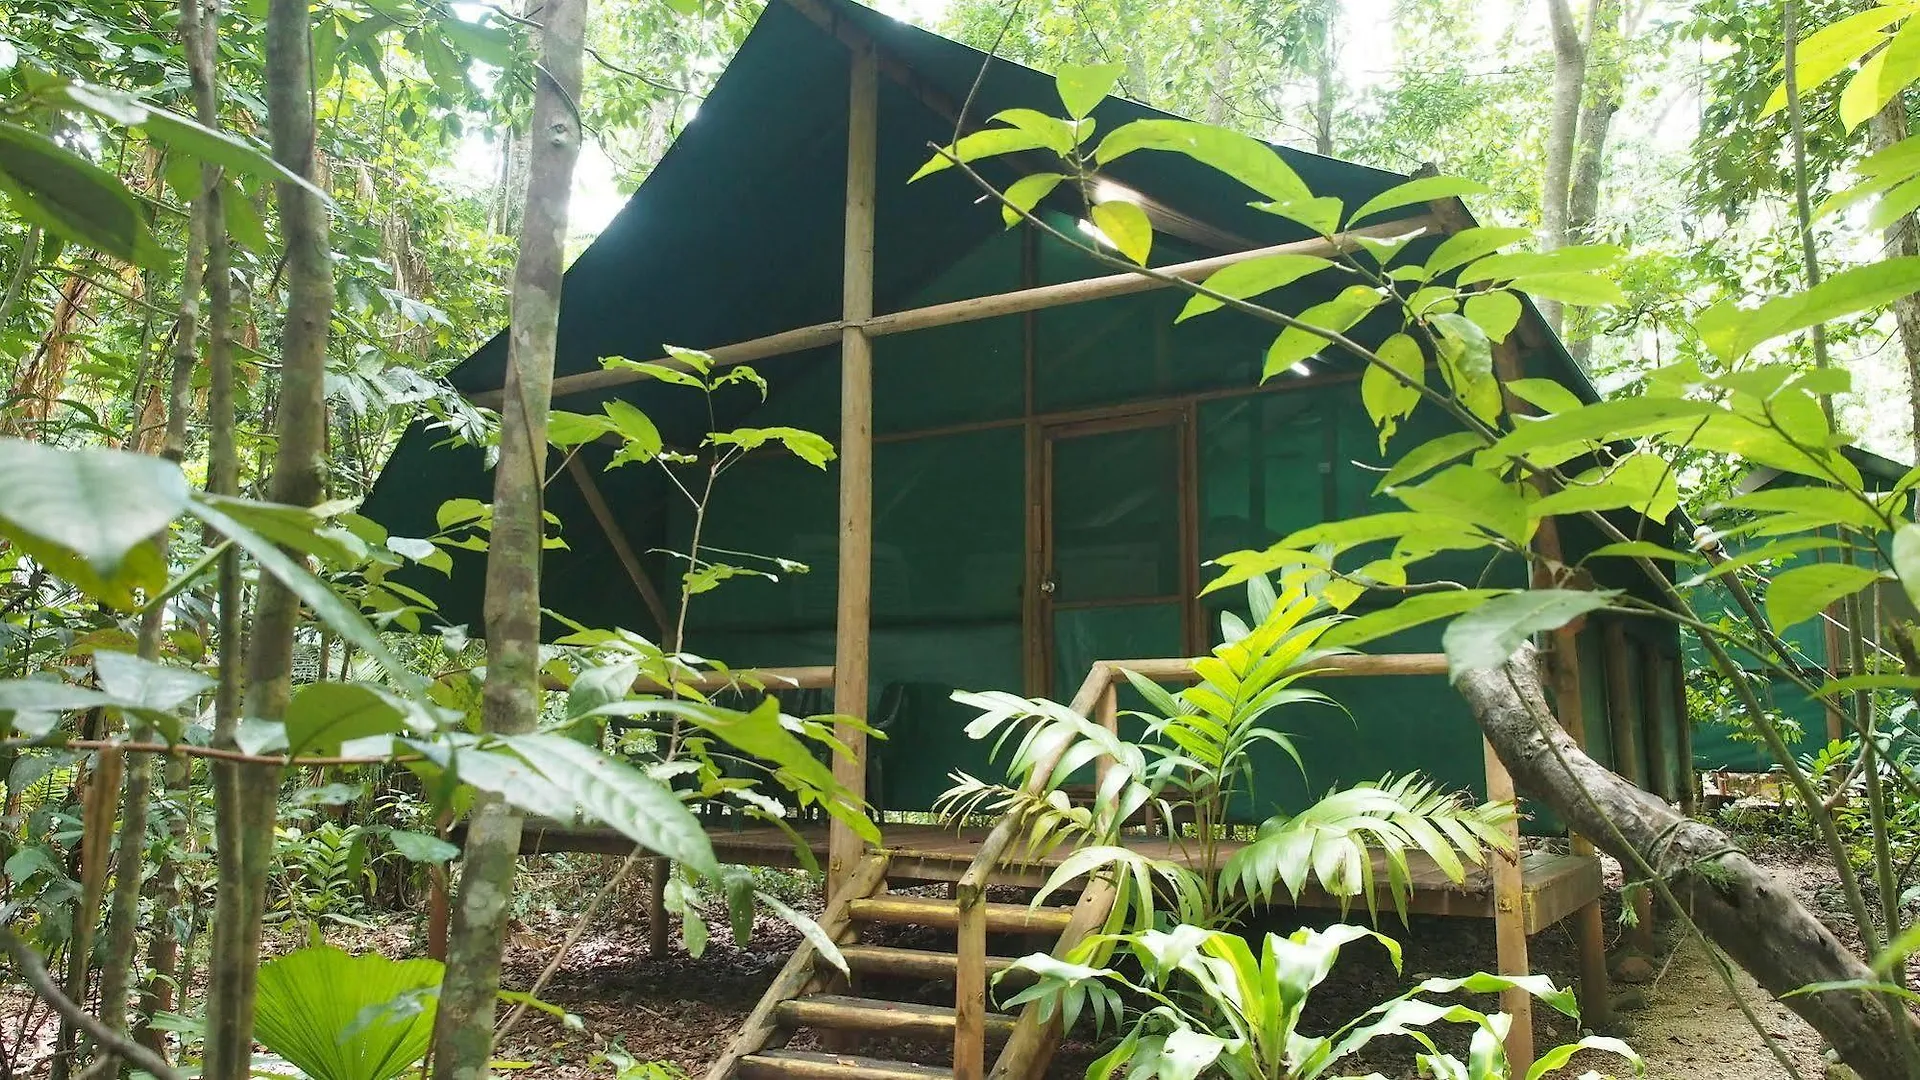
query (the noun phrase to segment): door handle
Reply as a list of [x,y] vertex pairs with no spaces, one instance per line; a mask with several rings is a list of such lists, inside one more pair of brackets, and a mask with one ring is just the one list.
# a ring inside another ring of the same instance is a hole
[[1056,590],[1056,583],[1053,579],[1049,578],[1042,581],[1040,585],[1040,590],[1043,595],[1051,596]]

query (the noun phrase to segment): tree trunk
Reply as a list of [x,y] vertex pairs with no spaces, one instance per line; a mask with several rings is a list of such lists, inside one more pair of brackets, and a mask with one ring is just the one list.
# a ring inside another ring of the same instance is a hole
[[[542,495],[547,457],[547,424],[559,317],[571,184],[579,148],[579,102],[586,0],[549,0],[541,12],[544,29],[521,238],[511,299],[508,363],[503,396],[484,607],[488,663],[482,703],[486,729],[500,733],[526,732],[536,724],[539,708],[540,562],[544,529]],[[436,1021],[433,1069],[435,1080],[476,1080],[486,1075],[493,1048],[493,1025],[503,939],[519,845],[520,812],[490,796],[476,798],[448,942],[447,966]]]
[[1314,110],[1316,154],[1330,157],[1334,154],[1333,123],[1337,100],[1336,78],[1339,53],[1337,34],[1340,5],[1335,2],[1325,5],[1320,31],[1321,37],[1315,63],[1316,105]]
[[[1586,77],[1587,49],[1573,16],[1569,0],[1547,0],[1554,52],[1554,60],[1549,127],[1541,199],[1541,224],[1546,248],[1563,247],[1568,241],[1568,218],[1571,182],[1578,120]],[[1561,305],[1547,300],[1539,305],[1542,313],[1557,332],[1561,323]],[[1600,0],[1589,0],[1589,22],[1590,26]]]
[[[1600,0],[1594,7],[1587,35],[1584,100],[1578,118],[1566,216],[1565,243],[1593,243],[1611,121],[1618,109],[1625,75],[1620,66],[1624,57],[1621,0]],[[1584,328],[1578,340],[1568,343],[1570,353],[1584,368],[1591,350],[1591,333]]]
[[[1554,718],[1542,692],[1536,650],[1526,644],[1505,668],[1463,674],[1458,683],[1482,730],[1524,795],[1545,804],[1574,831],[1629,865],[1635,853],[1654,868],[1705,934],[1776,997],[1812,983],[1874,978],[1870,969],[1720,830],[1682,816],[1659,797],[1642,790],[1587,757]],[[1865,1080],[1911,1080],[1898,1048],[1912,1022],[1902,1009],[1889,1009],[1881,999],[1860,993],[1836,991],[1784,998],[1782,1002],[1809,1022]]]
[[[1909,410],[1915,458],[1920,459],[1920,296],[1905,296],[1892,304],[1909,382]],[[1870,120],[1869,143],[1871,151],[1879,151],[1908,137],[1911,129],[1904,97],[1897,97]],[[1888,226],[1884,234],[1887,257],[1920,255],[1920,225],[1910,213]]]
[[[280,772],[275,766],[222,764],[215,766],[219,817],[219,887],[208,1011],[205,1075],[212,1080],[240,1080],[248,1075],[264,891]],[[274,185],[287,264],[288,307],[282,333],[282,363],[276,415],[277,446],[269,495],[276,502],[299,506],[315,505],[323,494],[324,378],[333,293],[326,211],[315,192],[285,180]],[[311,179],[315,174],[308,0],[269,0],[266,32],[270,137],[275,158],[293,174]],[[246,716],[271,720],[282,717],[290,694],[293,640],[300,614],[299,599],[275,578],[261,576],[246,655]],[[231,694],[235,672],[223,667],[223,690]],[[216,371],[228,364],[213,358]]]

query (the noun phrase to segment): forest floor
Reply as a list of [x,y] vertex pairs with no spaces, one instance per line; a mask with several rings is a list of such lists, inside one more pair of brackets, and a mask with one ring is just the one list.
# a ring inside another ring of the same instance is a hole
[[[798,942],[797,932],[775,918],[761,917],[747,946],[735,945],[721,920],[702,959],[694,960],[676,942],[661,957],[648,956],[644,895],[637,887],[613,899],[565,960],[541,997],[579,1018],[578,1026],[531,1010],[498,1049],[514,1075],[570,1080],[614,1075],[608,1056],[662,1063],[697,1078],[722,1049]],[[1663,925],[1663,949],[1640,984],[1614,983],[1618,1023],[1606,1033],[1620,1035],[1643,1056],[1653,1080],[1784,1080],[1788,1075],[1741,1013],[1702,949]],[[1415,917],[1408,928],[1387,914],[1382,929],[1405,946],[1404,967],[1396,974],[1382,949],[1364,942],[1350,946],[1311,1002],[1304,1031],[1325,1032],[1421,978],[1494,969],[1492,925],[1476,920]],[[503,984],[517,990],[531,986],[575,921],[572,911],[619,862],[594,856],[560,856],[529,867],[505,954]],[[1847,938],[1852,935],[1830,874],[1802,846],[1776,842],[1755,846],[1754,856]],[[1804,1077],[1824,1076],[1823,1043],[1815,1032],[1736,971],[1743,996]],[[371,928],[329,926],[325,937],[349,950],[375,949],[391,957],[423,953],[423,923],[417,918],[386,920]],[[1531,939],[1533,969],[1571,986],[1577,957],[1565,923]],[[1412,1078],[1412,1042],[1384,1039],[1349,1070]],[[1536,1041],[1541,1050],[1579,1037],[1573,1021],[1536,1005]],[[43,1075],[52,1025],[34,1024],[34,1036],[5,1055],[17,1066],[37,1061],[42,1065],[13,1075]],[[1048,1070],[1051,1078],[1079,1077],[1097,1051],[1091,1041],[1068,1043]],[[18,1037],[17,1019],[37,1010],[19,986],[0,986],[0,1010],[9,1043]],[[1588,1052],[1560,1075],[1632,1075],[1618,1060]],[[864,1052],[933,1061],[941,1048],[888,1045]],[[280,952],[305,944],[305,934],[285,929],[270,934],[269,951]],[[777,882],[795,903],[810,892],[798,878]],[[1261,929],[1289,932],[1298,920],[1277,912]],[[949,986],[917,988],[929,1003],[951,1000]],[[1621,928],[1608,907],[1609,945],[1617,944]],[[1464,1049],[1464,1031],[1442,1038],[1457,1052]],[[676,1072],[644,1073],[646,1080],[672,1080]]]

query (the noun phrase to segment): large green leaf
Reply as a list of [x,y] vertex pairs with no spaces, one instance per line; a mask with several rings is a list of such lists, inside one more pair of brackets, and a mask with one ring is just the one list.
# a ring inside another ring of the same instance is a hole
[[[1214,292],[1237,299],[1247,299],[1286,285],[1333,265],[1331,261],[1321,257],[1294,253],[1278,253],[1234,263],[1217,271],[1205,279],[1202,284]],[[1196,294],[1191,296],[1176,318],[1176,322],[1221,308],[1223,303],[1211,296]]]
[[1740,308],[1730,298],[1708,308],[1695,317],[1694,324],[1703,342],[1725,360],[1736,360],[1766,341],[1838,319],[1873,310],[1920,291],[1920,256],[1895,256],[1836,273],[1804,292],[1773,298],[1752,309]]
[[1077,119],[1085,117],[1111,92],[1125,68],[1124,64],[1112,63],[1093,65],[1061,65],[1056,74],[1056,85],[1061,100],[1070,115]]
[[38,133],[11,123],[0,122],[0,187],[16,214],[66,239],[124,260],[147,266],[164,266],[165,253],[154,244],[143,210],[116,177]]
[[296,950],[259,968],[254,1036],[261,1044],[315,1080],[391,1080],[412,1068],[427,1052],[434,1028],[434,1002],[444,969],[439,961],[424,959],[393,961],[372,953],[354,956],[332,946],[318,945]]
[[636,844],[668,857],[707,877],[718,877],[718,862],[700,820],[666,786],[616,760],[562,736],[536,734],[510,737],[504,742],[556,787],[572,796],[581,810],[632,839]]
[[395,656],[361,614],[329,586],[271,542],[252,530],[209,500],[193,500],[188,507],[194,515],[252,555],[266,573],[279,580],[315,612],[323,622],[378,662],[399,687],[410,691],[423,688],[425,680]]
[[1531,238],[1534,233],[1528,228],[1476,226],[1452,234],[1438,246],[1424,264],[1430,275],[1436,275],[1486,256],[1502,247]]
[[284,718],[289,754],[335,754],[343,742],[370,736],[397,733],[405,729],[405,709],[378,688],[358,683],[321,682],[302,687],[290,700]]
[[1414,511],[1451,518],[1479,526],[1517,544],[1524,544],[1529,531],[1527,503],[1517,487],[1486,470],[1469,465],[1454,465],[1443,470],[1419,485],[1393,488],[1388,492]]
[[1443,647],[1448,658],[1451,677],[1455,682],[1466,672],[1501,667],[1532,634],[1556,629],[1582,615],[1606,606],[1613,593],[1605,591],[1548,589],[1523,591],[1499,596],[1457,618],[1443,634]]
[[1144,211],[1136,204],[1122,200],[1111,200],[1095,205],[1091,211],[1092,223],[1121,253],[1134,262],[1144,265],[1150,253],[1153,237],[1152,227]]
[[1105,166],[1126,155],[1142,149],[1179,153],[1221,171],[1275,202],[1312,201],[1313,193],[1272,147],[1248,136],[1197,122],[1171,119],[1147,119],[1127,123],[1103,137],[1095,152],[1096,163]]
[[1501,460],[1538,448],[1581,442],[1605,442],[1689,427],[1718,411],[1714,405],[1689,399],[1662,397],[1630,397],[1583,405],[1578,408],[1540,418],[1516,417],[1514,430],[1497,441],[1487,452]]
[[1421,388],[1425,380],[1425,355],[1412,337],[1402,332],[1389,336],[1374,352],[1385,365],[1369,363],[1362,375],[1361,386],[1362,402],[1378,431],[1380,448],[1384,452],[1400,421],[1412,413],[1422,398]]
[[1335,626],[1320,638],[1323,645],[1349,647],[1367,643],[1413,627],[1456,615],[1479,606],[1500,593],[1496,590],[1480,589],[1464,589],[1410,595],[1391,607],[1366,614]]
[[164,528],[189,505],[190,491],[179,467],[162,458],[99,448],[65,450],[19,439],[0,439],[0,527],[9,533],[30,535],[76,553],[101,575],[113,574],[131,549]]
[[1348,222],[1349,226],[1356,224],[1374,214],[1418,203],[1473,194],[1486,194],[1491,190],[1483,183],[1462,177],[1434,176],[1411,180],[1395,186],[1369,200],[1353,213]]
[[[1350,285],[1332,299],[1309,307],[1297,316],[1298,323],[1341,334],[1351,328],[1384,300],[1380,290],[1364,285]],[[1333,346],[1326,337],[1299,326],[1289,326],[1280,333],[1269,348],[1263,366],[1262,381],[1270,379],[1293,368],[1297,364]]]
[[186,668],[149,661],[131,653],[100,651],[94,657],[96,671],[102,689],[119,701],[145,709],[164,711],[173,709],[213,686],[214,680],[199,672]]
[[1674,467],[1654,453],[1640,452],[1632,454],[1610,466],[1597,467],[1572,478],[1565,487],[1534,502],[1528,511],[1534,518],[1594,511],[1629,509],[1663,523],[1677,506],[1678,494]]
[[1791,568],[1775,576],[1767,590],[1766,603],[1767,614],[1777,630],[1783,630],[1818,614],[1829,605],[1865,588],[1880,578],[1880,573],[1870,567],[1834,562],[1807,565]]
[[206,164],[218,166],[230,172],[299,185],[330,205],[332,201],[327,192],[277,162],[268,149],[250,143],[231,133],[206,128],[193,119],[147,103],[121,91],[97,85],[69,82],[48,95],[115,123],[142,129],[151,139]]
[[[1885,39],[1884,29],[1906,13],[1898,4],[1874,7],[1827,25],[1797,43],[1795,72],[1797,89],[1801,95],[1805,95],[1848,69]],[[1764,118],[1786,107],[1787,99],[1784,77],[1764,104],[1760,117]]]

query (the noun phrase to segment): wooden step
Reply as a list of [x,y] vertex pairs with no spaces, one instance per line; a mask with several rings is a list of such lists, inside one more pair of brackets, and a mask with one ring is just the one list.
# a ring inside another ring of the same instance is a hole
[[[887,896],[853,900],[850,906],[850,914],[855,921],[874,922],[952,929],[957,927],[958,915],[954,901],[919,897]],[[1024,933],[1057,935],[1066,929],[1072,917],[1072,909],[1064,907],[1033,907],[1015,904],[987,903],[986,908],[987,931],[995,933]]]
[[[877,975],[952,981],[957,968],[957,955],[949,952],[867,945],[841,946],[842,954],[852,971]],[[986,967],[990,976],[1008,968],[1016,961],[1012,957],[987,956]]]
[[915,1080],[952,1080],[952,1070],[931,1066],[848,1055],[779,1049],[769,1049],[745,1057],[740,1061],[736,1075],[751,1080]]
[[[791,1026],[865,1031],[881,1035],[951,1040],[956,1025],[954,1008],[838,995],[817,994],[783,1001],[778,1007],[777,1014],[782,1023]],[[987,1013],[984,1022],[989,1035],[1005,1036],[1011,1033],[1016,1018],[1005,1014]]]

